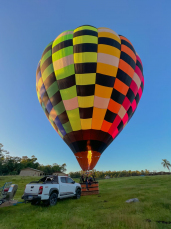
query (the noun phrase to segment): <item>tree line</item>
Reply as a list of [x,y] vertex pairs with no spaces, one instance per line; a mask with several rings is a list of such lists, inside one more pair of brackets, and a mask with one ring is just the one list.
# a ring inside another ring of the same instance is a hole
[[[138,170],[134,171],[129,170],[129,171],[124,170],[122,171],[96,171],[94,168],[89,175],[89,177],[93,173],[96,178],[97,179],[112,178],[127,177],[132,176],[149,175],[150,173],[150,171],[146,169],[147,170],[143,170],[139,171]],[[70,177],[74,178],[78,178],[85,172],[81,171],[77,171],[79,172],[71,172],[69,173]]]
[[66,164],[59,165],[56,163],[55,163],[52,165],[43,165],[37,162],[37,158],[34,155],[30,158],[26,156],[21,157],[11,156],[10,156],[9,152],[3,149],[3,146],[0,142],[0,175],[18,175],[22,169],[30,167],[31,168],[37,169],[42,171],[46,174],[51,174],[58,171],[63,172],[67,171],[66,170]]

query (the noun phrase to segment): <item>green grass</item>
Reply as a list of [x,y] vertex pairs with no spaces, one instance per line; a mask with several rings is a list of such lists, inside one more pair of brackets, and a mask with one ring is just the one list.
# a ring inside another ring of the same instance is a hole
[[[161,176],[132,177],[102,180],[99,181],[99,185],[100,195],[84,196],[77,200],[71,198],[67,199],[59,200],[56,206],[52,207],[44,207],[43,205],[37,206],[33,206],[29,203],[25,204],[19,204],[15,206],[0,208],[0,229],[65,229],[63,228],[72,229],[100,229],[104,228],[111,229],[142,229],[171,228],[171,224],[156,223],[156,221],[171,221],[171,176],[167,175]],[[15,197],[18,201],[22,201],[21,198],[26,184],[31,181],[37,179],[32,177],[8,176],[4,177],[0,177],[0,187],[7,181],[11,181],[14,183],[18,184],[18,189]],[[126,200],[131,198],[138,198],[141,202],[133,203],[125,203]],[[146,219],[150,219],[152,222],[146,222]]]

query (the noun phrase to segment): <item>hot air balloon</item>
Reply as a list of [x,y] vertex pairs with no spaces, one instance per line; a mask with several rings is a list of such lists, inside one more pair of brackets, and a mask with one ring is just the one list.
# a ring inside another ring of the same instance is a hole
[[144,84],[142,61],[129,40],[123,36],[119,35],[111,29],[102,27],[98,28],[87,25],[78,27],[74,30],[68,30],[62,33],[53,41],[47,45],[38,64],[36,75],[36,88],[38,99],[48,119],[53,127],[70,148],[76,157],[80,165],[83,170],[93,170],[103,152],[122,130],[126,125],[132,116],[136,109],[143,92]]

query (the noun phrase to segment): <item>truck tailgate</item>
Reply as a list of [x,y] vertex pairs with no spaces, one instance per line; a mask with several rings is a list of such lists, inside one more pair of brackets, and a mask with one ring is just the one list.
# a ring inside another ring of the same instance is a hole
[[43,185],[37,184],[33,184],[35,183],[31,184],[27,184],[25,189],[25,193],[31,194],[34,195],[38,195],[40,185],[41,186]]

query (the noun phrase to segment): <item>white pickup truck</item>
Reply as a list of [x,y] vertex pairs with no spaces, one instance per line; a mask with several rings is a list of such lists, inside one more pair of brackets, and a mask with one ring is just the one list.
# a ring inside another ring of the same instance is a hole
[[45,205],[50,205],[52,206],[56,204],[58,198],[60,199],[70,197],[74,197],[78,200],[81,196],[81,186],[79,183],[75,183],[70,177],[66,176],[46,176],[44,177],[38,181],[33,181],[26,185],[24,193],[22,197],[26,202],[31,202],[32,206],[33,205],[39,204],[42,200],[44,204]]

